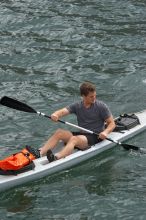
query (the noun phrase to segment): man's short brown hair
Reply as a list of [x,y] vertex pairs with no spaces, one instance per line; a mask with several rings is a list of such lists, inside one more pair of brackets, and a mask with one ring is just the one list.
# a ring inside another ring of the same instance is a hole
[[83,95],[86,96],[91,92],[95,92],[96,90],[96,89],[95,85],[90,82],[85,82],[81,84],[80,89],[80,93],[82,97]]

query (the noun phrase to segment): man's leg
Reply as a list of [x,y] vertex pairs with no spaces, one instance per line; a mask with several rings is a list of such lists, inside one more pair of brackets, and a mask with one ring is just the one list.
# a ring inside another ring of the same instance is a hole
[[44,146],[40,148],[40,155],[42,156],[46,155],[46,154],[48,150],[48,149],[52,149],[57,145],[60,140],[65,141],[63,142],[68,142],[69,139],[73,136],[71,132],[66,130],[60,129],[58,129],[48,140],[44,145]]
[[87,147],[88,146],[88,142],[86,137],[82,135],[77,135],[79,136],[71,136],[65,147],[59,152],[54,155],[58,158],[56,159],[60,159],[69,155],[73,152],[75,146],[80,147],[78,148],[83,149]]

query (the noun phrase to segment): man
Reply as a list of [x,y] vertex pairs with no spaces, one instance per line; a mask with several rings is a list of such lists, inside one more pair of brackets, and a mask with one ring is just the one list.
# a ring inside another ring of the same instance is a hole
[[[58,129],[49,139],[41,149],[40,147],[40,155],[43,156],[47,154],[47,158],[51,163],[53,160],[63,158],[71,154],[76,146],[82,150],[87,148],[107,138],[108,134],[114,130],[115,125],[112,114],[106,104],[96,99],[96,90],[95,85],[89,82],[84,82],[80,87],[80,93],[82,97],[81,101],[74,103],[66,107],[56,111],[51,115],[51,119],[56,122],[62,117],[72,113],[76,115],[79,126],[84,128],[95,132],[99,134],[99,135],[92,134],[86,133],[82,131],[74,132],[62,129]],[[64,148],[54,156],[51,151],[57,144],[61,139],[65,144]],[[104,127],[106,122],[106,128]]]

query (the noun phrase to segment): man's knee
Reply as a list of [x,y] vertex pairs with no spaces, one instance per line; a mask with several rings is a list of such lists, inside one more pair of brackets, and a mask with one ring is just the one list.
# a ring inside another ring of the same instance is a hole
[[65,131],[64,129],[59,129],[61,128],[57,129],[55,133],[54,134],[56,137],[61,138],[62,138],[63,135],[64,137]]
[[76,136],[72,136],[69,140],[69,142],[73,143],[75,146],[78,142],[78,137]]
[[60,128],[56,130],[54,134],[59,135],[57,134],[61,134],[63,131],[63,129],[60,129]]

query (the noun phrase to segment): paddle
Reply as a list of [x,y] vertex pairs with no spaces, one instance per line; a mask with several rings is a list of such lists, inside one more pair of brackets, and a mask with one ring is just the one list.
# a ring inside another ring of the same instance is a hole
[[[37,114],[45,117],[51,119],[51,116],[49,116],[41,112],[37,111],[31,107],[26,104],[19,101],[15,99],[10,98],[10,97],[5,96],[1,98],[0,103],[1,104],[10,108],[16,109],[17,110],[31,113],[35,113]],[[118,141],[116,141],[110,138],[107,138],[105,139],[118,145],[124,146],[123,147],[124,149],[129,150],[131,149],[136,151],[140,151],[142,153],[146,153],[146,149],[138,147],[133,145],[122,143]],[[58,121],[60,122],[67,125],[74,127],[78,129],[80,129],[86,132],[97,135],[98,137],[98,134],[92,131],[76,125],[65,121],[59,120]]]

